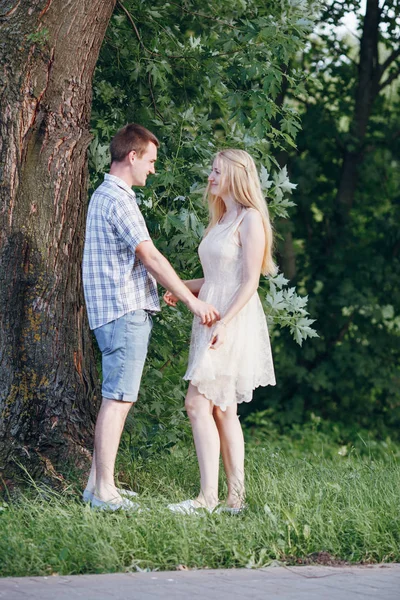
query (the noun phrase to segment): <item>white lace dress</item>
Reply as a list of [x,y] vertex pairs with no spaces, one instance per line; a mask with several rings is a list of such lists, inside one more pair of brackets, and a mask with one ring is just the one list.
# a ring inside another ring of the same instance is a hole
[[[257,291],[234,318],[227,324],[225,342],[217,349],[210,349],[210,345],[213,329],[201,324],[199,318],[194,317],[188,367],[183,379],[189,380],[208,399],[223,410],[234,403],[250,402],[255,388],[259,386],[275,385],[275,377],[268,330],[265,316]],[[212,228],[199,246],[199,253],[204,275],[204,282],[199,294],[199,298],[215,306],[223,316],[240,288],[243,268],[243,258],[238,229],[247,209],[243,209],[236,219],[230,224],[219,223]]]

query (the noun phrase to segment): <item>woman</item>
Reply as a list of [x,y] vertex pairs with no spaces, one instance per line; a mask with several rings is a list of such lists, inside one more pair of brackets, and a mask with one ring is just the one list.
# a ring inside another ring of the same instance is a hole
[[[201,508],[213,511],[218,505],[218,484],[219,456],[221,451],[228,484],[226,504],[217,509],[235,514],[243,511],[245,497],[244,474],[244,439],[237,413],[237,403],[251,401],[254,388],[259,386],[274,385],[275,379],[268,331],[265,317],[257,291],[260,274],[274,274],[276,269],[272,257],[272,231],[267,206],[263,196],[255,163],[247,151],[228,149],[217,154],[208,181],[207,194],[210,216],[210,222],[199,248],[199,254],[205,278],[185,282],[192,292],[219,309],[221,320],[210,329],[194,319],[188,368],[184,378],[190,381],[185,406],[191,423],[201,476],[201,489],[197,498],[170,505],[169,509],[179,513],[192,513]],[[175,306],[178,299],[168,292],[163,296],[168,305]]]

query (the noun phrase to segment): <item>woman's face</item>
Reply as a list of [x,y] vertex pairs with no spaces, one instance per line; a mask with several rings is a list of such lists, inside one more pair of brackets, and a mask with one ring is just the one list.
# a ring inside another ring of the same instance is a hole
[[210,185],[210,192],[214,195],[220,195],[224,191],[220,189],[221,185],[221,178],[220,161],[217,159],[215,159],[213,164],[212,169],[208,178],[208,181]]

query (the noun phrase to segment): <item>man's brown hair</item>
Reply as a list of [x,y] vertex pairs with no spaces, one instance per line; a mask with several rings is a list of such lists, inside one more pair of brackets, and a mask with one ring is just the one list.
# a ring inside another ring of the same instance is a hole
[[119,130],[112,139],[110,144],[111,162],[122,162],[130,152],[134,150],[139,158],[143,155],[150,141],[158,148],[160,144],[159,141],[154,134],[144,127],[138,124],[131,123]]

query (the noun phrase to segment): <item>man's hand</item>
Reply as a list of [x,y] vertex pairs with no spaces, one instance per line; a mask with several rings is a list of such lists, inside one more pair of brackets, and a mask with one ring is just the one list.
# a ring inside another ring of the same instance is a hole
[[220,319],[220,315],[217,309],[216,310],[213,306],[196,298],[187,305],[190,311],[195,315],[200,318],[201,323],[208,326],[212,326],[214,323]]
[[[150,240],[145,240],[136,247],[136,254],[146,268],[164,288],[169,289],[174,297],[184,302],[191,312],[200,318],[201,323],[210,326],[219,320],[220,316],[217,310],[212,306],[202,301],[198,300],[192,292],[178,276],[166,258],[158,251]],[[195,294],[199,291],[195,289]]]
[[[219,312],[211,305],[204,302],[200,300],[193,300],[190,304],[189,302],[188,307],[191,312],[200,318],[201,322],[209,326],[213,325],[220,317]],[[173,294],[167,290],[163,297],[167,305],[174,307],[176,306],[179,299]]]

